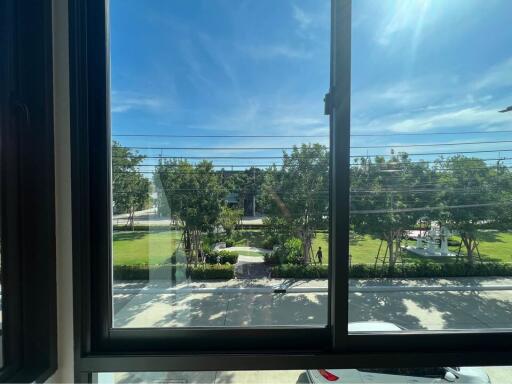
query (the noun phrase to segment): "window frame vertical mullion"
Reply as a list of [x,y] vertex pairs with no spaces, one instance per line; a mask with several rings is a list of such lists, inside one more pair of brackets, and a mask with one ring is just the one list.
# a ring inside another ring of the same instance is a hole
[[350,105],[351,83],[351,0],[332,0],[331,21],[331,85],[329,93],[326,99],[326,110],[330,114],[331,136],[331,259],[330,299],[331,304],[332,348],[333,352],[341,352],[347,349],[348,327],[349,253],[350,207]]

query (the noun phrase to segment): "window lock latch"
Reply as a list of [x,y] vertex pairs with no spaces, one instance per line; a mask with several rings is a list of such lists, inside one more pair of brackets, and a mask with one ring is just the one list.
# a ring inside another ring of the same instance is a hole
[[324,104],[325,108],[324,113],[326,115],[331,115],[332,112],[334,108],[334,88],[331,88],[324,98]]

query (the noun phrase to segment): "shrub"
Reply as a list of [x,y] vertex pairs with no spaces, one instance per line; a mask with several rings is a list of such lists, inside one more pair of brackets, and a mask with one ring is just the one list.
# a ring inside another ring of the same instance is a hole
[[211,264],[217,264],[218,262],[217,257],[221,258],[220,259],[219,261],[221,265],[227,263],[232,264],[236,264],[238,260],[238,253],[224,250],[219,250],[221,251],[212,251],[208,254],[206,254],[205,259],[206,263]]
[[266,249],[273,249],[274,246],[278,244],[277,239],[269,237],[268,238],[264,238],[262,242],[262,247]]
[[298,238],[293,237],[286,240],[283,245],[278,247],[277,249],[272,252],[272,254],[265,258],[265,261],[269,263],[274,265],[279,264],[303,264],[302,247],[302,241]]
[[512,276],[512,263],[480,263],[472,265],[465,263],[447,263],[445,264],[428,262],[422,263],[413,263],[397,264],[393,270],[390,270],[388,266],[378,266],[375,268],[373,264],[355,264],[351,266],[349,274],[350,278],[376,278],[380,277],[413,278],[457,277],[495,276]]
[[204,243],[202,247],[203,252],[207,255],[211,253],[212,251],[213,253],[213,248],[211,244],[207,243]]
[[226,247],[233,247],[234,245],[234,241],[231,239],[226,239],[225,241]]
[[167,264],[163,265],[149,265],[144,264],[140,265],[118,265],[114,266],[114,280],[139,280],[148,281],[151,275],[152,280],[174,280],[178,271],[183,272],[185,276],[189,276],[194,280],[225,279],[230,279],[234,277],[234,266],[230,264],[219,265],[201,264],[197,266],[190,266],[188,267],[184,264],[171,265]]
[[285,218],[277,217],[265,217],[263,220],[263,226],[262,235],[264,240],[262,244],[264,248],[271,249],[275,246],[283,243],[291,236],[293,236],[293,229],[289,222]]
[[264,254],[264,262],[269,265],[277,265],[281,264],[282,261],[279,254],[277,251],[277,250],[272,252]]
[[[424,263],[413,263],[397,264],[393,270],[390,270],[388,266],[378,266],[375,268],[374,264],[355,264],[351,266],[349,273],[349,278],[358,278],[362,279],[377,278],[434,278],[492,276],[499,277],[512,276],[512,263],[484,263],[471,265],[467,263],[449,263],[445,264],[429,262]],[[324,265],[307,265],[283,264],[272,267],[271,272],[271,276],[277,278],[328,278],[328,267]]]
[[328,266],[324,265],[308,265],[286,264],[282,264],[271,268],[271,277],[278,278],[328,278]]
[[180,269],[185,270],[187,266],[183,264],[171,265],[167,264],[163,265],[152,265],[142,264],[140,265],[115,265],[113,273],[114,277],[114,280],[149,280],[150,274],[152,279],[161,280],[170,280],[174,278],[177,270]]
[[286,262],[292,264],[300,264],[303,262],[302,247],[302,243],[301,239],[297,238],[289,238],[284,244],[284,249],[286,253]]
[[[166,231],[170,230],[170,226],[167,224],[162,224],[150,225],[152,226],[142,224],[138,224],[133,226],[133,231],[150,231],[154,232],[161,231]],[[132,231],[132,230],[131,226],[127,226],[126,224],[114,224],[113,227],[113,231]]]
[[193,280],[199,280],[222,279],[232,279],[234,276],[234,266],[231,264],[203,264],[196,266],[190,266],[190,275]]

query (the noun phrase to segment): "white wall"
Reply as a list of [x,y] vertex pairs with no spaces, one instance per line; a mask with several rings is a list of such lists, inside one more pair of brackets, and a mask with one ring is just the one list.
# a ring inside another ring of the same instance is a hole
[[71,179],[70,156],[70,125],[69,102],[69,60],[68,37],[68,0],[53,0],[53,29],[54,82],[55,162],[56,235],[57,283],[58,329],[58,371],[47,381],[53,383],[74,382],[73,330],[72,248],[71,215]]

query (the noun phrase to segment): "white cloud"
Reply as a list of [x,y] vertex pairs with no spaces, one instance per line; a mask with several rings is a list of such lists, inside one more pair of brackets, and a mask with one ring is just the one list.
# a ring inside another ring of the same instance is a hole
[[352,107],[353,113],[359,116],[364,115],[371,117],[383,117],[400,114],[417,116],[422,112],[445,111],[451,112],[459,110],[471,110],[477,107],[481,109],[491,107],[500,109],[501,104],[510,105],[510,93],[503,91],[503,87],[512,87],[512,58],[499,64],[480,71],[477,75],[466,76],[462,78],[449,73],[436,73],[421,77],[416,77],[394,82],[378,83],[367,88],[354,91],[352,97]]
[[501,63],[494,66],[489,69],[480,80],[475,83],[475,89],[485,89],[495,87],[508,87],[512,86],[512,56],[510,58]]
[[511,119],[503,114],[499,114],[495,108],[491,109],[471,108],[465,108],[443,113],[428,113],[412,118],[404,119],[392,123],[387,127],[390,131],[399,133],[418,132],[439,129],[445,129],[457,127],[477,127],[484,128],[511,123]]
[[290,59],[305,59],[311,57],[311,52],[286,45],[247,45],[239,48],[240,50],[254,59],[273,59],[277,58],[282,57]]
[[306,29],[310,26],[312,22],[312,18],[301,8],[295,5],[293,5],[293,16],[299,25],[300,29]]
[[154,97],[149,97],[144,95],[128,92],[124,92],[112,91],[111,104],[111,113],[121,113],[126,112],[132,110],[155,110],[159,109],[163,107],[163,103],[161,99]]

